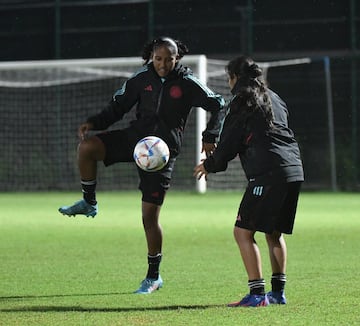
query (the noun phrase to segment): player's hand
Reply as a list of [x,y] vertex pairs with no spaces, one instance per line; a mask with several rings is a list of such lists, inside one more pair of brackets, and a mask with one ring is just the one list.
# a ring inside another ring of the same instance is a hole
[[206,157],[208,157],[213,154],[214,151],[216,147],[216,144],[214,143],[207,143],[203,142],[202,145],[202,149],[201,153],[205,152]]
[[80,139],[80,140],[84,140],[86,137],[88,133],[92,128],[92,124],[90,123],[84,123],[80,125],[78,129],[78,135]]
[[205,168],[203,164],[203,163],[198,164],[200,165],[195,166],[193,174],[194,178],[195,176],[199,181],[204,175],[206,181],[208,173]]

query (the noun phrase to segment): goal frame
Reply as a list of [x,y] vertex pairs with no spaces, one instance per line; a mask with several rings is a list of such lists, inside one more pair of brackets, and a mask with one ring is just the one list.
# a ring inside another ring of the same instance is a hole
[[[98,66],[104,67],[119,66],[124,66],[129,65],[141,67],[143,63],[142,59],[139,57],[115,57],[111,58],[99,58],[77,59],[49,60],[17,61],[8,61],[0,62],[0,70],[24,70],[38,68],[38,69],[47,68],[72,68]],[[207,83],[207,57],[203,54],[197,55],[188,55],[181,59],[181,63],[191,67],[196,77],[205,84]],[[199,108],[195,108],[196,130],[196,162],[200,162],[202,158],[204,158],[201,152],[202,146],[202,133],[206,126],[206,111]],[[21,83],[19,82],[8,82],[0,81],[0,87],[38,87],[36,82]],[[204,178],[196,181],[196,191],[200,193],[206,192],[206,182]],[[44,86],[53,86],[64,82],[55,80],[48,84],[45,82],[40,82],[38,83]],[[127,77],[131,77],[132,73],[129,73]]]

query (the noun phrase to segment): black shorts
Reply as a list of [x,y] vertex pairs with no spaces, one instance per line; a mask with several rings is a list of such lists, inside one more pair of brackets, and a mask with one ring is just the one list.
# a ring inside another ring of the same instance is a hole
[[271,234],[275,231],[287,234],[291,234],[293,229],[299,194],[301,186],[301,182],[297,182],[283,183],[268,185],[255,184],[249,182],[239,207],[238,214],[235,226],[246,229]]
[[162,205],[166,192],[169,188],[173,170],[176,158],[170,158],[168,163],[164,168],[159,171],[153,172],[146,172],[140,169],[135,163],[133,157],[133,150],[136,144],[141,138],[135,134],[131,128],[121,130],[109,131],[95,135],[104,143],[106,151],[105,158],[103,162],[105,166],[109,166],[115,163],[122,162],[132,162],[137,169],[140,180],[138,188],[142,191],[142,201],[152,203],[158,205]]

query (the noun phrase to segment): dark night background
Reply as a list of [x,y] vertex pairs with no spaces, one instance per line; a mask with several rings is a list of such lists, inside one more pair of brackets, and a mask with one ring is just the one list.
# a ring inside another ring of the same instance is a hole
[[183,40],[189,47],[193,54],[204,53],[210,56],[227,56],[233,53],[245,52],[259,58],[271,58],[299,56],[304,54],[346,56],[357,50],[360,6],[353,0],[316,0],[294,1],[278,0],[268,1],[228,0],[196,1],[182,0],[178,1],[168,0],[136,1],[106,0],[62,0],[44,1],[18,0],[6,1],[2,0],[0,4],[1,43],[0,60],[23,60],[112,57],[125,56],[136,56],[145,42],[154,36],[167,35]]
[[[226,0],[198,1],[182,0],[123,1],[119,0],[66,0],[42,1],[18,0],[8,1],[0,0],[0,61],[40,60],[139,56],[144,43],[155,36],[166,35],[182,40],[190,48],[190,54],[206,54],[208,58],[227,59],[239,54],[247,54],[260,61],[268,61],[293,58],[310,57],[319,63],[300,68],[280,68],[271,72],[271,86],[286,99],[291,109],[292,124],[301,144],[308,180],[314,180],[329,167],[325,163],[323,149],[327,141],[326,109],[320,108],[325,101],[323,57],[329,58],[331,66],[331,83],[333,98],[338,188],[345,190],[360,190],[359,165],[359,117],[360,113],[358,95],[360,91],[358,76],[360,70],[359,53],[360,7],[356,0],[305,0],[301,1],[277,0]],[[331,189],[330,180],[321,183],[309,182],[308,188]]]

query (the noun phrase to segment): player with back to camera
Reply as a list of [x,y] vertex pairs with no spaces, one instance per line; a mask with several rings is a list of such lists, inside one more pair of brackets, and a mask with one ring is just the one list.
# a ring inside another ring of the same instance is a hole
[[[81,124],[78,130],[80,141],[78,148],[78,164],[81,180],[83,199],[70,206],[65,206],[58,208],[61,213],[70,216],[80,214],[93,217],[99,212],[96,197],[97,161],[103,161],[104,165],[108,166],[118,162],[133,162],[133,150],[137,142],[145,136],[153,135],[161,138],[168,144],[170,151],[170,158],[168,164],[158,172],[146,172],[137,167],[140,180],[139,187],[142,193],[142,220],[147,242],[148,258],[148,270],[145,278],[141,283],[140,287],[135,293],[143,294],[150,293],[162,287],[163,282],[159,272],[159,267],[162,257],[162,231],[159,221],[159,214],[164,200],[165,194],[169,187],[175,162],[181,148],[186,121],[193,107],[201,107],[210,113],[210,117],[203,135],[203,151],[207,154],[213,151],[224,114],[224,100],[220,95],[216,94],[194,77],[190,69],[180,64],[180,59],[188,52],[188,48],[180,41],[167,37],[160,37],[150,42],[144,46],[142,58],[145,60],[143,66],[116,91],[108,105],[99,113],[88,118],[85,123]],[[99,133],[93,136],[87,136],[90,130],[105,130],[110,126],[123,118],[124,114],[136,106],[136,119],[130,123],[129,127],[124,129]]]
[[[241,300],[227,305],[231,307],[250,307],[265,306],[270,303],[279,304],[285,304],[286,300],[284,291],[286,278],[287,249],[283,234],[292,234],[301,184],[304,179],[302,163],[298,144],[294,137],[293,131],[288,127],[288,111],[285,103],[278,95],[267,87],[264,81],[261,69],[250,57],[242,56],[230,61],[226,67],[230,87],[233,97],[229,103],[217,147],[212,155],[194,168],[194,176],[198,178],[207,177],[208,174],[226,170],[229,161],[239,155],[242,166],[248,180],[248,184],[240,204],[233,232],[248,276],[249,293]],[[267,242],[272,270],[271,282],[272,290],[266,294],[260,252],[254,237],[257,231],[265,233],[265,237]]]

